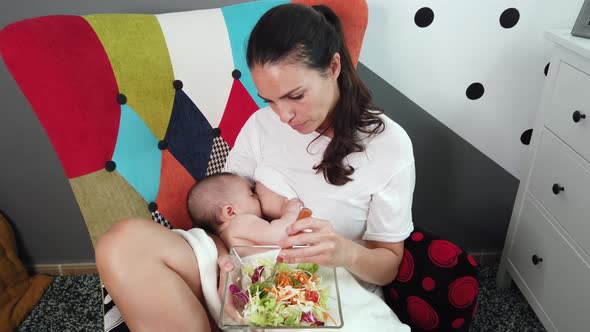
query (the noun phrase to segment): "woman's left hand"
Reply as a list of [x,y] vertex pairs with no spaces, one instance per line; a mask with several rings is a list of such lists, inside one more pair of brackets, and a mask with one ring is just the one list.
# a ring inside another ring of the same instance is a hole
[[[295,222],[286,228],[287,237],[282,238],[277,244],[283,248],[279,254],[284,263],[316,263],[324,266],[333,267],[337,267],[342,266],[346,268],[351,266],[354,260],[352,246],[352,242],[336,233],[330,221],[309,217]],[[290,248],[298,245],[309,245],[304,248]]]

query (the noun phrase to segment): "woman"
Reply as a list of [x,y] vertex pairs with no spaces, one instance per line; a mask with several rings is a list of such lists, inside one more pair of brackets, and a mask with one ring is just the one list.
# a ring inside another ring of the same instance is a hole
[[[314,212],[314,217],[303,219],[288,229],[289,236],[281,240],[281,254],[287,263],[310,262],[347,268],[365,287],[379,295],[380,285],[386,285],[395,278],[403,253],[403,241],[412,232],[411,207],[415,178],[412,145],[404,130],[385,116],[371,102],[369,91],[359,78],[351,61],[337,16],[328,7],[285,4],[274,8],[264,14],[251,33],[247,51],[247,61],[259,94],[269,105],[252,115],[243,128],[227,160],[226,170],[258,180],[257,192],[261,197],[263,214],[270,219],[280,216],[280,200],[276,194],[289,198],[298,197]],[[197,261],[189,244],[176,234],[156,224],[134,219],[117,223],[98,242],[96,250],[99,273],[131,330],[155,330],[204,331],[209,329]],[[214,238],[221,256],[228,251],[218,239]],[[311,245],[303,249],[288,249],[299,244]],[[309,228],[314,232],[300,232]]]

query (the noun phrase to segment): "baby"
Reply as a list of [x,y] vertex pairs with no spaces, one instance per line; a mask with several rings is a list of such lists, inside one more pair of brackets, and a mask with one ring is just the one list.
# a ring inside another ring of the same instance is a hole
[[228,248],[235,246],[264,245],[276,245],[282,236],[286,235],[285,230],[288,225],[295,221],[303,205],[298,199],[284,200],[282,207],[282,216],[270,222],[263,219],[262,214],[261,203],[251,182],[240,176],[224,172],[211,175],[196,183],[189,192],[187,200],[187,207],[194,226],[206,229],[218,235]]
[[[195,226],[207,229],[218,235],[229,249],[234,246],[253,245],[276,245],[280,238],[286,235],[285,230],[287,226],[296,220],[303,205],[298,199],[287,200],[283,198],[282,213],[280,218],[268,222],[262,218],[261,203],[253,188],[253,184],[243,177],[229,173],[218,173],[209,176],[196,183],[189,192],[187,200],[187,208]],[[342,313],[345,323],[340,332],[370,330],[374,332],[391,331],[405,332],[410,331],[409,327],[401,323],[397,317],[381,298],[363,288],[347,270],[340,267],[336,269],[342,303]],[[220,275],[219,283],[223,284],[224,278]],[[233,314],[230,309],[228,313],[235,318]],[[372,308],[367,314],[367,308]]]

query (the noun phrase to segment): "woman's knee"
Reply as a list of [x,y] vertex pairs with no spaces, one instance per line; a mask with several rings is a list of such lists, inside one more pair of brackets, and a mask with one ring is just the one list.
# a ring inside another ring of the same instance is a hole
[[98,266],[113,263],[125,256],[125,254],[130,252],[130,248],[137,245],[138,238],[142,230],[150,221],[138,218],[130,218],[118,222],[112,225],[110,229],[99,238],[95,245],[95,251],[96,261]]

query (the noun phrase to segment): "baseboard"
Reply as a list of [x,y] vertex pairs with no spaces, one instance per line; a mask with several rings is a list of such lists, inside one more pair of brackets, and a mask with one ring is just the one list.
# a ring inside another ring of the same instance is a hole
[[478,264],[495,264],[500,262],[502,252],[490,252],[486,251],[484,252],[469,252],[469,253],[474,259]]
[[56,276],[74,275],[93,274],[98,274],[97,270],[96,263],[92,262],[93,263],[79,263],[57,264],[36,264],[31,266],[27,266],[27,270],[28,270],[30,274],[46,274]]

